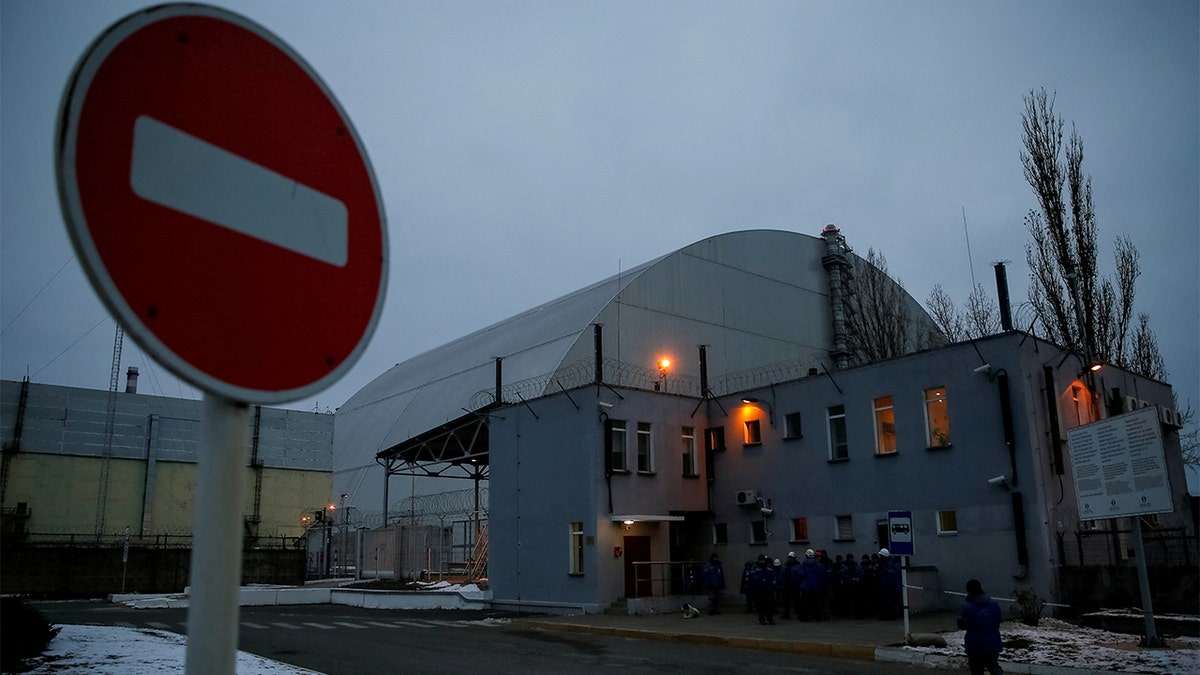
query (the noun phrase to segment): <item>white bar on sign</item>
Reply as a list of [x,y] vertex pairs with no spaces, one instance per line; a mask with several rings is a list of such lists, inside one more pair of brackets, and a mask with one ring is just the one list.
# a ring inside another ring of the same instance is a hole
[[135,122],[130,184],[133,190],[141,198],[292,251],[339,267],[346,265],[348,253],[348,212],[343,202],[221,148],[148,116],[139,116]]

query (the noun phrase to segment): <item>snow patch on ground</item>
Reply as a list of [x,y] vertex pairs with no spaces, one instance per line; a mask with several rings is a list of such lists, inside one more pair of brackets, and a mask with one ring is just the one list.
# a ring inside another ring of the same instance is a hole
[[[26,675],[61,675],[69,673],[82,673],[108,675],[157,675],[185,671],[187,637],[166,631],[104,626],[64,625],[42,656],[26,661],[32,667]],[[239,675],[314,675],[313,671],[277,662],[244,652],[238,652],[236,670]]]
[[[1043,618],[1036,628],[1014,621],[1006,622],[1000,627],[1004,649],[999,660],[1017,663],[1069,667],[1111,672],[1193,675],[1200,672],[1200,638],[1174,637],[1165,640],[1167,647],[1152,649],[1139,648],[1139,636],[1114,633],[1078,626],[1057,619]],[[965,632],[960,630],[940,633],[947,643],[947,647],[905,647],[906,650],[952,656],[964,656],[963,640]]]
[[427,591],[450,592],[480,592],[479,587],[473,583],[465,585],[454,584],[444,581],[436,582],[415,582],[415,584],[420,590]]

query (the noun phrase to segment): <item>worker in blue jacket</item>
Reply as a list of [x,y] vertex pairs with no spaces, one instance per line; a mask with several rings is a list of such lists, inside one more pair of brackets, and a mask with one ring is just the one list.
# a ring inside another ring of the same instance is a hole
[[966,587],[967,596],[957,620],[958,627],[965,630],[964,647],[968,657],[968,665],[972,675],[982,675],[986,671],[992,675],[1002,675],[1003,671],[998,664],[998,657],[1002,649],[1002,642],[999,628],[1002,620],[1002,615],[998,604],[983,591],[980,581],[973,579],[967,582]]

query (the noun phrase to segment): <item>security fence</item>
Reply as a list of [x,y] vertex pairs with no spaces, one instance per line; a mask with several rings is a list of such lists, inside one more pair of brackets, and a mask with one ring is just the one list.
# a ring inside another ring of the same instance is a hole
[[362,579],[426,580],[450,576],[475,580],[486,577],[487,487],[477,490],[461,490],[406,498],[390,508],[387,525],[383,524],[380,517],[367,516],[362,521],[376,526],[358,528],[349,537],[336,526],[315,533],[315,541],[310,537],[308,549],[309,577],[336,576],[352,576]]

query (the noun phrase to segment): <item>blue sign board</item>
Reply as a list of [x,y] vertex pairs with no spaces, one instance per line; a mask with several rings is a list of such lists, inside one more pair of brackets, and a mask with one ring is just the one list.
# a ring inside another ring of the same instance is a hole
[[891,555],[910,556],[915,555],[915,544],[912,526],[912,516],[910,511],[888,511],[888,548]]

